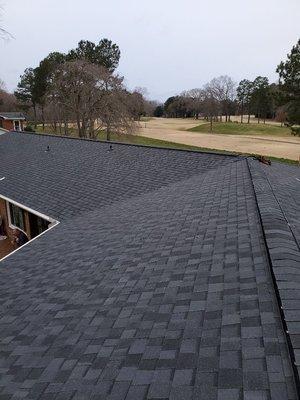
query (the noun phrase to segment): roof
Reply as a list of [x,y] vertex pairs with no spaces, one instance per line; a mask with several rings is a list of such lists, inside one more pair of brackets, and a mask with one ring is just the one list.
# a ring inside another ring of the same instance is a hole
[[8,120],[24,120],[26,119],[24,115],[25,114],[23,114],[19,112],[0,112],[0,118],[2,118]]
[[[28,399],[237,399],[297,399],[297,369],[292,361],[299,344],[297,327],[299,290],[297,265],[290,267],[286,257],[299,257],[293,243],[299,232],[299,203],[298,168],[274,163],[269,167],[246,158],[114,144],[112,152],[105,143],[17,133],[0,136],[0,171],[7,178],[0,183],[0,193],[59,220],[60,224],[3,261],[0,268],[1,338],[2,347],[0,394],[8,399],[18,395]],[[289,291],[285,310],[279,311],[281,290]],[[293,323],[294,342],[285,334],[284,327],[287,322]],[[278,253],[282,268],[287,268],[285,279],[276,273]],[[283,228],[290,220],[296,220],[295,225],[282,233]],[[272,231],[272,218],[276,218],[276,233]],[[277,239],[282,234],[288,236],[288,240]],[[293,281],[293,288],[281,284]],[[273,208],[274,197],[280,210]],[[286,219],[281,219],[282,209]]]

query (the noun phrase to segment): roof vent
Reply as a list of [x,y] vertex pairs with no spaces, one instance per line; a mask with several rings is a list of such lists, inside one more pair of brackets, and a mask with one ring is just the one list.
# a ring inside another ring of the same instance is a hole
[[48,145],[45,151],[45,152],[49,152],[50,150],[50,146]]
[[111,145],[110,144],[108,152],[109,151],[113,151],[113,146]]

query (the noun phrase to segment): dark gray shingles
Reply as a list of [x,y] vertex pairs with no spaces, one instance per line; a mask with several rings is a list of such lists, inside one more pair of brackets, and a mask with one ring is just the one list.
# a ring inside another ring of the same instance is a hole
[[[296,399],[291,368],[269,273],[263,238],[246,161],[237,161],[169,185],[152,192],[121,201],[63,222],[38,240],[25,247],[2,263],[0,274],[0,301],[3,318],[0,334],[2,345],[0,393],[8,396],[23,390],[24,399],[65,397],[106,399],[147,398],[176,398],[180,395],[193,399],[240,398],[277,398],[273,388],[275,378],[280,393],[288,393],[289,399]],[[282,362],[282,371],[276,359],[269,359],[270,354],[279,356]],[[22,389],[29,380],[32,386]]]
[[299,296],[300,286],[300,196],[300,172],[299,167],[274,163],[270,166],[263,165],[253,160],[249,160],[249,165],[257,200],[269,253],[271,259],[272,269],[278,292],[279,300],[282,305],[283,316],[291,343],[292,350],[294,353],[296,369],[299,380],[300,359],[299,355],[300,351],[300,344],[299,340],[300,330],[300,300]]
[[[113,151],[108,151],[109,145],[105,143],[40,135],[16,133],[10,133],[0,136],[0,165],[1,177],[5,175],[5,180],[0,182],[0,194],[1,194],[54,218],[61,220],[100,208],[105,205],[152,191],[169,184],[235,161],[236,157],[214,155],[163,149],[159,149],[113,144]],[[51,151],[46,151],[48,145]]]

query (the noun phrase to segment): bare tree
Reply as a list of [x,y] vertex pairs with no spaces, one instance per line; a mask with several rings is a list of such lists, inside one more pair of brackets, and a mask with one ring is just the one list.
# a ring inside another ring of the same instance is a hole
[[123,78],[112,74],[108,70],[102,71],[102,77],[99,81],[99,99],[97,105],[96,114],[106,131],[106,138],[109,142],[111,138],[111,133],[119,134],[132,133],[136,130],[136,126],[130,105],[129,97],[130,95],[125,89],[123,85]]
[[210,83],[205,85],[204,90],[204,94],[203,107],[206,118],[209,120],[210,124],[210,131],[212,134],[213,128],[213,120],[218,118],[218,115],[220,111],[220,105],[219,100],[216,98],[215,94],[214,87],[212,87]]
[[[0,27],[0,38],[3,39],[7,39],[12,38],[12,35],[8,32],[1,26]],[[3,9],[0,5],[0,17],[1,19],[1,15],[3,11]]]
[[235,100],[236,94],[236,85],[234,81],[230,77],[226,75],[221,76],[213,79],[209,84],[213,93],[214,98],[221,104],[221,110],[220,119],[222,122],[222,115],[225,114],[226,122],[230,120],[230,109],[231,103]]
[[0,111],[4,112],[15,111],[16,109],[16,99],[14,95],[6,90],[6,87],[3,81],[0,78]]
[[66,62],[60,65],[54,74],[53,79],[48,95],[48,100],[56,112],[54,114],[58,120],[53,121],[55,126],[61,127],[62,123],[67,127],[69,121],[74,122],[77,126],[79,137],[85,137],[96,138],[100,130],[105,129],[107,134],[107,140],[110,140],[111,133],[122,133],[131,132],[134,128],[133,116],[128,105],[128,94],[123,85],[123,78],[113,74],[105,68],[91,63],[87,61],[79,60],[75,61]]
[[284,106],[281,107],[278,107],[277,111],[276,109],[276,115],[275,119],[276,121],[281,123],[281,128],[286,121],[287,123],[287,120],[288,116]]

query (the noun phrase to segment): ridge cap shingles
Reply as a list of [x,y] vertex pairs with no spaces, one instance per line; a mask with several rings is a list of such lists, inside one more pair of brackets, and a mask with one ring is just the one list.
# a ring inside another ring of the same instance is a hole
[[[273,188],[271,182],[267,176],[272,167],[266,167],[261,165],[256,161],[248,159],[247,161],[251,175],[258,206],[267,247],[269,254],[273,277],[284,326],[285,327],[298,391],[300,394],[300,304],[300,300],[296,298],[295,293],[286,289],[292,289],[300,292],[300,250],[296,232],[294,232],[289,220],[283,209],[287,204],[282,204],[276,193],[276,188]],[[293,301],[293,308],[287,307],[289,301]],[[290,319],[291,312],[295,315],[295,319]],[[295,267],[292,270],[286,267],[290,265]],[[300,197],[300,184],[299,186],[299,199]]]

